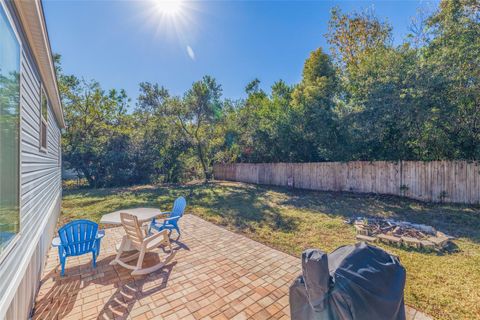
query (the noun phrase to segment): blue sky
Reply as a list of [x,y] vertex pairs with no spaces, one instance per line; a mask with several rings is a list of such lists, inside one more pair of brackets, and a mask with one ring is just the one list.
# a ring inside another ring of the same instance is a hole
[[61,54],[64,72],[88,79],[96,79],[105,89],[116,88],[125,88],[134,105],[138,92],[138,84],[143,81],[156,82],[166,87],[174,94],[181,94],[204,75],[212,75],[222,84],[225,97],[234,99],[244,97],[244,86],[257,76],[262,82],[262,87],[267,89],[279,78],[290,84],[300,81],[303,63],[310,52],[319,47],[328,48],[324,35],[327,31],[330,8],[338,6],[344,11],[373,9],[378,16],[388,21],[394,27],[394,41],[399,44],[408,32],[408,27],[419,8],[435,8],[436,1],[262,1],[206,1],[184,2],[176,16],[165,16],[154,1],[63,1],[43,0],[52,50]]

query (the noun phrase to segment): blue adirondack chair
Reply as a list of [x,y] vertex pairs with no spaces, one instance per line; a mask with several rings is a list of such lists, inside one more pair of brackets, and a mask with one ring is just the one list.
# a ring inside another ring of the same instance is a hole
[[51,244],[55,247],[58,247],[59,257],[61,265],[61,274],[63,277],[67,257],[82,255],[91,252],[92,254],[92,266],[96,268],[96,260],[100,252],[100,241],[105,235],[104,230],[98,230],[98,224],[88,220],[75,220],[61,227],[58,231],[59,237],[53,239]]
[[183,215],[184,211],[186,207],[186,201],[184,197],[178,197],[174,202],[173,208],[171,212],[165,212],[165,214],[168,214],[168,218],[164,219],[162,222],[158,223],[153,218],[150,227],[150,232],[152,228],[158,231],[161,231],[165,229],[171,231],[175,229],[180,236],[180,230],[178,225],[178,221]]

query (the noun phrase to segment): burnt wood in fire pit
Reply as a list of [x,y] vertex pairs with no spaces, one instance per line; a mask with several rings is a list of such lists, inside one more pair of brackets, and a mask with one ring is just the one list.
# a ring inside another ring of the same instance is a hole
[[418,249],[424,248],[430,250],[444,250],[453,238],[441,232],[430,226],[421,224],[416,224],[404,221],[396,221],[392,219],[368,218],[362,217],[358,217],[346,221],[353,224],[357,234],[356,238],[361,241],[374,242],[378,240],[382,242],[394,245],[401,246],[401,245]]

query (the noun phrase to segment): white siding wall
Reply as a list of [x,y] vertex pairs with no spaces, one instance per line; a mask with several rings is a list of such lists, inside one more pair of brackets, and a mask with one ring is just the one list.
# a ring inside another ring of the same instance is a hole
[[[48,114],[48,133],[47,152],[39,151],[40,105],[40,78],[33,60],[29,54],[28,45],[21,39],[23,47],[21,61],[21,114],[21,196],[20,231],[15,246],[0,264],[0,319],[4,318],[19,320],[28,318],[31,310],[44,265],[46,253],[49,247],[55,228],[61,204],[61,161],[59,155],[60,131],[51,108]],[[9,306],[6,313],[6,306]]]

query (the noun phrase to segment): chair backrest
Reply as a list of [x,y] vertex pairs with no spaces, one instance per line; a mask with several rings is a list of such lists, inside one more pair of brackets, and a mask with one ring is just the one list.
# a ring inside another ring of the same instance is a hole
[[121,212],[120,215],[123,228],[124,227],[126,234],[129,238],[134,246],[140,247],[143,242],[146,235],[145,231],[141,227],[136,216],[127,213]]
[[178,197],[174,202],[173,208],[171,212],[170,217],[173,218],[177,217],[180,218],[183,214],[186,207],[186,201],[184,197]]
[[74,256],[83,254],[91,251],[95,241],[98,229],[98,225],[94,222],[87,220],[75,220],[61,227],[58,231],[61,242],[61,244],[64,249],[67,256]]

